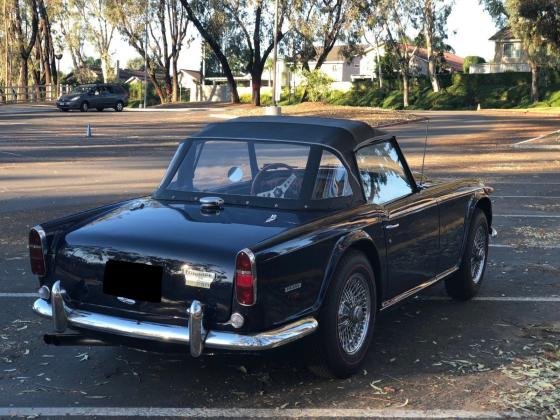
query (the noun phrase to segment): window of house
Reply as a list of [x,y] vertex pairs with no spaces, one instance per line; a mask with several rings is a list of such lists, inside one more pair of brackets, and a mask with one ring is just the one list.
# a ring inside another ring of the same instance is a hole
[[505,43],[503,46],[503,54],[505,58],[519,58],[520,54],[520,50],[518,49],[516,44],[512,43]]

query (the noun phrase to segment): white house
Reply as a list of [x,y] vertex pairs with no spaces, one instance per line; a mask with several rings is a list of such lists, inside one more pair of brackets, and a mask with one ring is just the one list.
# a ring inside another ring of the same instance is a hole
[[[362,46],[362,54],[350,58],[346,58],[343,53],[346,46],[342,45],[337,45],[330,51],[320,69],[324,73],[330,77],[333,81],[332,88],[336,90],[347,90],[351,88],[352,82],[356,80],[375,79],[378,77],[377,63],[380,58],[384,56],[386,51],[384,45],[380,45],[376,47],[369,45]],[[428,75],[428,61],[427,50],[423,48],[416,48],[410,46],[408,47],[414,54],[412,67],[415,74],[424,75]],[[304,79],[300,72],[291,72],[284,60],[280,60],[278,69],[279,75],[282,75],[282,86],[287,86],[294,87],[302,83]],[[444,52],[445,66],[445,71],[450,72],[462,72],[464,59],[452,53]],[[316,62],[312,61],[308,64],[312,70],[315,66]]]
[[495,42],[495,53],[493,63],[474,64],[470,66],[469,73],[492,73],[515,72],[530,72],[531,70],[528,61],[528,56],[522,45],[521,40],[513,34],[512,28],[505,27],[488,39]]

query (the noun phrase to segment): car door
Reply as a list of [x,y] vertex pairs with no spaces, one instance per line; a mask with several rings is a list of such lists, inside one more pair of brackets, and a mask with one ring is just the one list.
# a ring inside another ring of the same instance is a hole
[[112,106],[112,95],[109,86],[105,85],[104,85],[100,87],[100,95],[99,99],[100,101],[100,105],[98,106],[102,107],[107,108]]
[[419,285],[429,281],[437,274],[439,251],[439,213],[437,201],[427,193],[419,190],[414,181],[402,154],[395,140],[391,139],[373,143],[358,150],[356,156],[366,198],[369,203],[382,206],[387,214],[383,224],[386,246],[387,298],[386,305],[405,296]]

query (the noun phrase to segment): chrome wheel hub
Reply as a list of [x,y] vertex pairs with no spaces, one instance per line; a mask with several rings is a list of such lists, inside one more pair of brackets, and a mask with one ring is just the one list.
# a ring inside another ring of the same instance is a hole
[[337,318],[337,333],[340,344],[344,352],[350,355],[357,353],[362,347],[366,338],[369,326],[371,315],[371,300],[370,291],[367,279],[361,274],[357,273],[351,276],[344,287],[339,303]]
[[471,254],[471,258],[470,263],[471,269],[471,275],[472,281],[476,284],[480,282],[486,260],[487,248],[487,234],[485,230],[484,226],[479,226],[475,234]]

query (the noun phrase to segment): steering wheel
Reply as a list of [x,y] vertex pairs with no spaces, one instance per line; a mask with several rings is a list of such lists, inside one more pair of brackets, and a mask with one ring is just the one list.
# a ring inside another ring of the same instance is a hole
[[[286,192],[297,178],[292,167],[284,163],[271,163],[263,166],[255,176],[252,182],[251,189],[251,195],[256,195],[260,197],[283,198]],[[269,190],[265,191],[257,192],[263,179],[264,174],[268,171],[278,169],[287,169],[287,178],[280,184]]]

